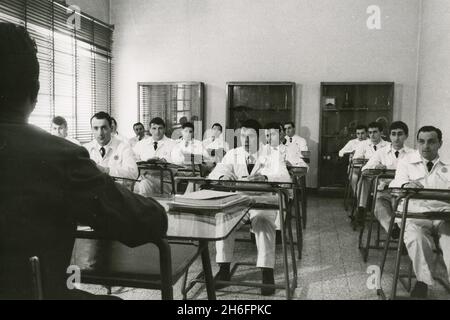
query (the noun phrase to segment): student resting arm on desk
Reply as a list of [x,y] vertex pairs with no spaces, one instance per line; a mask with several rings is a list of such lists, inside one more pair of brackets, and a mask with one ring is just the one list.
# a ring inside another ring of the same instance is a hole
[[167,217],[163,207],[155,201],[135,195],[113,182],[109,176],[100,172],[86,150],[27,123],[30,113],[34,110],[39,89],[39,66],[36,47],[25,28],[8,23],[0,23],[0,111],[0,265],[0,299],[32,299],[32,290],[29,258],[35,256],[40,259],[44,293],[44,299],[80,299],[95,298],[96,296],[77,290],[68,290],[66,283],[68,275],[66,271],[71,261],[77,224],[86,224],[105,234],[130,246],[136,246],[164,236],[167,230]]
[[[442,145],[442,134],[441,130],[432,126],[426,126],[419,129],[417,137],[419,151],[411,153],[403,159],[399,161],[395,177],[389,187],[403,188],[450,189],[450,163],[441,159],[438,152]],[[410,258],[413,264],[413,268],[417,278],[417,282],[410,295],[415,298],[427,298],[428,286],[434,284],[430,266],[434,263],[433,242],[433,235],[437,235],[443,254],[443,258],[447,271],[447,275],[450,281],[450,223],[446,221],[437,221],[413,219],[407,219],[405,231],[404,240]],[[440,211],[450,211],[450,203],[433,200],[411,200],[408,207],[408,211],[413,212]]]

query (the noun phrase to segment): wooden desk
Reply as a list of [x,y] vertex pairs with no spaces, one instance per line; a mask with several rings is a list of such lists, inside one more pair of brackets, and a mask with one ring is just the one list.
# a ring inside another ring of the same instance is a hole
[[[262,209],[279,210],[280,220],[280,226],[282,238],[282,244],[285,280],[285,285],[271,285],[248,282],[234,281],[223,281],[219,282],[231,285],[253,287],[269,287],[281,289],[285,289],[287,300],[291,299],[294,292],[297,286],[297,271],[293,235],[291,225],[291,213],[289,209],[289,189],[296,189],[297,185],[293,182],[259,181],[252,181],[242,180],[236,181],[218,180],[214,180],[202,178],[177,177],[177,180],[188,181],[196,184],[200,184],[205,188],[217,190],[228,191],[256,192],[260,194],[267,193],[273,193],[278,195],[278,203],[274,203],[269,200],[267,196],[257,197],[255,202],[251,207],[255,209]],[[288,245],[286,232],[288,233],[292,267],[293,273],[292,286],[290,281],[287,245]],[[232,274],[236,270],[237,262],[232,270]],[[297,243],[300,248],[300,254],[302,243]],[[199,282],[199,279],[194,280]]]
[[[209,241],[215,241],[222,240],[229,236],[241,222],[248,212],[250,205],[250,200],[246,203],[236,206],[229,210],[212,214],[200,214],[168,211],[168,203],[172,199],[167,197],[156,198],[165,208],[168,215],[168,226],[167,237],[169,240],[184,241],[198,241],[198,251],[196,256],[201,255],[203,269],[208,297],[211,301],[216,299],[208,245]],[[121,252],[125,252],[129,255],[131,251],[135,250],[136,254],[139,254],[139,248],[128,248],[112,239],[105,238],[100,234],[87,227],[79,227],[77,233],[77,237],[82,239],[107,240],[107,247],[103,244],[99,247],[93,247],[93,254],[89,263],[94,264],[99,261],[103,264],[113,263],[110,258],[113,256],[115,261],[119,261]],[[107,268],[104,264],[102,267]]]

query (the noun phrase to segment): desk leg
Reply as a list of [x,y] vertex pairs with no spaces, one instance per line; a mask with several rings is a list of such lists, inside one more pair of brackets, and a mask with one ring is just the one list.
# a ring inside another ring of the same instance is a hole
[[306,176],[302,176],[301,179],[301,201],[302,221],[302,225],[303,229],[306,229],[307,219],[307,196],[306,191],[307,193],[306,186]]
[[201,254],[203,268],[205,279],[206,288],[207,290],[208,300],[216,300],[216,296],[213,277],[212,272],[211,263],[209,253],[208,242],[202,239],[199,243]]

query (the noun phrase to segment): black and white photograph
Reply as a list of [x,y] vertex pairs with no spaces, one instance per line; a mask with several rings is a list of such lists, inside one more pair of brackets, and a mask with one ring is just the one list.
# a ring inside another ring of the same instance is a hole
[[[0,0],[0,300],[151,300],[179,319],[282,315],[302,301],[435,300],[450,300],[450,0]],[[161,300],[174,300],[163,306]]]

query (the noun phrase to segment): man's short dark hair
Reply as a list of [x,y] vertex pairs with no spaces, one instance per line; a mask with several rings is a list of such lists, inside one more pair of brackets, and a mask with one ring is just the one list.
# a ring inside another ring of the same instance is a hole
[[355,129],[355,131],[356,133],[356,130],[360,130],[364,129],[367,133],[368,130],[366,125],[360,124],[361,125],[357,125]]
[[417,134],[417,139],[419,138],[419,134],[422,132],[436,132],[438,137],[439,142],[442,142],[442,132],[439,128],[432,126],[424,126],[420,128]]
[[383,130],[383,125],[381,123],[377,122],[373,122],[369,123],[367,127],[369,128],[367,129],[373,128],[377,128],[381,133]]
[[182,129],[189,128],[191,128],[194,132],[194,124],[191,122],[187,122],[182,125]]
[[66,119],[60,116],[57,116],[52,119],[52,123],[59,126],[65,126],[67,129],[67,123]]
[[106,119],[108,121],[110,128],[112,125],[112,120],[111,116],[107,113],[102,111],[103,112],[99,112],[93,115],[90,121],[92,126],[92,121],[94,118],[97,119]]
[[139,123],[135,123],[133,126],[133,130],[136,126],[140,126],[144,127],[145,130],[145,128],[143,124],[141,122],[137,122]]
[[294,122],[291,121],[289,122],[284,123],[283,127],[284,129],[284,126],[289,125],[291,125],[295,130],[295,126]]
[[159,117],[154,117],[156,118],[151,119],[150,124],[150,128],[152,124],[161,125],[165,128],[166,127],[165,123],[163,119]]
[[223,132],[223,128],[221,124],[217,123],[214,123],[211,128],[214,128],[215,126],[219,127],[221,132]]
[[399,121],[395,121],[393,122],[392,122],[389,128],[389,133],[393,132],[391,131],[399,129],[404,131],[403,132],[407,135],[409,134],[409,129],[405,122]]
[[255,130],[258,135],[259,133],[260,128],[261,130],[261,126],[259,122],[253,119],[249,119],[242,122],[241,127],[250,128]]
[[33,41],[25,28],[11,23],[0,23],[0,111],[5,111],[17,103],[23,103],[28,98],[33,102],[37,101],[37,97],[39,90],[39,64],[37,56],[37,50],[35,42]]

